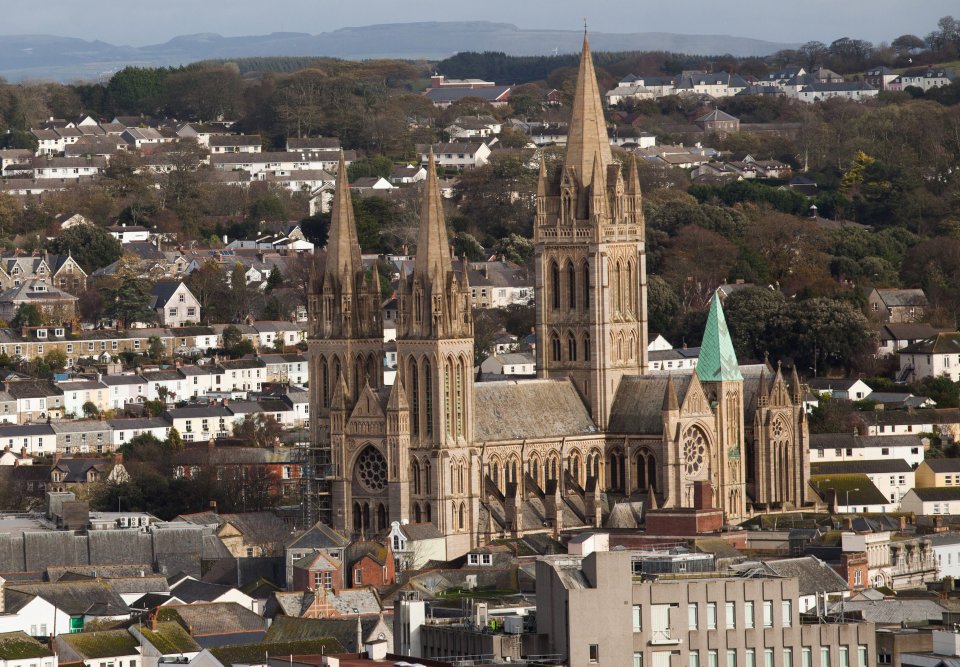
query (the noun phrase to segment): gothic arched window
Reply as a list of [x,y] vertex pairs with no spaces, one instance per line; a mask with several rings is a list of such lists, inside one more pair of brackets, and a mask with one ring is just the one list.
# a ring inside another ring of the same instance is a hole
[[582,278],[583,302],[584,310],[588,310],[590,306],[590,285],[589,264],[585,261],[582,266],[581,270]]
[[583,361],[590,361],[591,355],[590,345],[591,341],[589,333],[584,333],[582,341],[582,355]]
[[553,308],[558,310],[561,306],[560,268],[556,262],[551,262],[551,296]]
[[572,263],[568,263],[567,268],[568,308],[572,310],[576,309],[576,274],[574,266]]
[[561,361],[561,345],[559,336],[555,332],[551,336],[551,341],[552,361]]
[[578,356],[577,343],[576,339],[573,333],[569,332],[567,335],[567,341],[568,355],[569,361],[576,361]]

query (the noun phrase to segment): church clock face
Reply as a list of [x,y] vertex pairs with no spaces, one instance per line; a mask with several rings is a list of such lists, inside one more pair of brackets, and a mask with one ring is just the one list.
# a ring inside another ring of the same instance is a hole
[[707,455],[707,445],[706,440],[701,430],[691,425],[684,432],[681,448],[682,464],[687,477],[697,477],[703,471]]

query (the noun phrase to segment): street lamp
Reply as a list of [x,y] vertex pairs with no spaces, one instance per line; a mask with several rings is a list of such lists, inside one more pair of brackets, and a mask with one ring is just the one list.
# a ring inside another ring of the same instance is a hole
[[[846,500],[845,504],[847,509],[848,514],[849,512],[849,494],[851,490],[852,489],[847,489],[845,492],[846,496]],[[857,488],[854,488],[853,491],[858,491],[861,489]]]

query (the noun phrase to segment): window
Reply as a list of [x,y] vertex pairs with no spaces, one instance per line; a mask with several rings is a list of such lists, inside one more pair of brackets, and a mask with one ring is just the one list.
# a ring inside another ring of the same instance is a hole
[[708,602],[707,609],[707,629],[715,630],[717,626],[717,607],[715,602]]
[[689,653],[689,667],[700,667],[699,651],[695,650],[691,650]]
[[358,585],[362,584],[362,572],[359,568],[354,571],[354,585]]
[[633,652],[633,667],[643,667],[643,656],[642,652]]
[[769,600],[765,600],[763,603],[763,627],[768,628],[773,627],[773,603]]
[[755,624],[755,605],[753,601],[746,601],[744,604],[745,626],[747,628],[754,628]]
[[801,667],[812,667],[812,647],[802,647],[802,662]]
[[793,655],[792,648],[786,648],[786,647],[782,649],[783,661],[783,667],[793,667]]
[[821,654],[820,667],[831,667],[831,652],[829,646],[821,646]]
[[782,603],[782,627],[786,628],[791,627],[792,621],[792,600],[783,600]]
[[696,630],[698,627],[698,605],[695,603],[688,603],[688,628],[691,630]]
[[882,456],[889,456],[889,448],[881,448],[881,452]]
[[735,629],[736,627],[735,602],[725,602],[725,619],[727,629]]
[[849,662],[849,648],[845,646],[841,646],[839,649],[839,653],[840,667],[850,667]]
[[746,667],[756,667],[756,658],[755,649],[751,648],[747,648],[745,653],[746,663]]
[[854,571],[854,586],[863,586],[863,574],[862,570],[858,569]]
[[642,629],[642,605],[633,605],[632,613],[633,621],[633,632],[640,632]]
[[599,662],[599,648],[598,644],[590,644],[588,647],[588,656],[589,662],[594,663]]
[[765,648],[764,651],[764,667],[774,667],[774,652],[772,648]]
[[[858,658],[859,658],[857,667],[867,667],[867,645],[858,645]],[[785,665],[784,667],[792,667],[792,665],[790,666]]]
[[708,651],[708,663],[707,667],[718,667],[718,652],[715,648]]
[[726,654],[727,658],[726,663],[726,667],[737,667],[737,654],[736,650],[732,649],[728,649]]

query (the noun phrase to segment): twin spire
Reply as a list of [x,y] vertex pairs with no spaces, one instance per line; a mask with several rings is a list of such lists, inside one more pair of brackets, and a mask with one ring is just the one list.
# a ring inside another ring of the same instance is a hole
[[328,275],[338,276],[344,284],[354,288],[353,280],[358,271],[362,270],[361,254],[346,167],[344,153],[340,150],[339,161],[332,207],[331,223],[328,236],[326,268]]
[[435,157],[431,147],[429,156],[423,203],[422,204],[417,247],[414,269],[416,275],[424,278],[445,280],[449,272],[453,270],[450,248],[443,211],[442,200],[436,169]]

